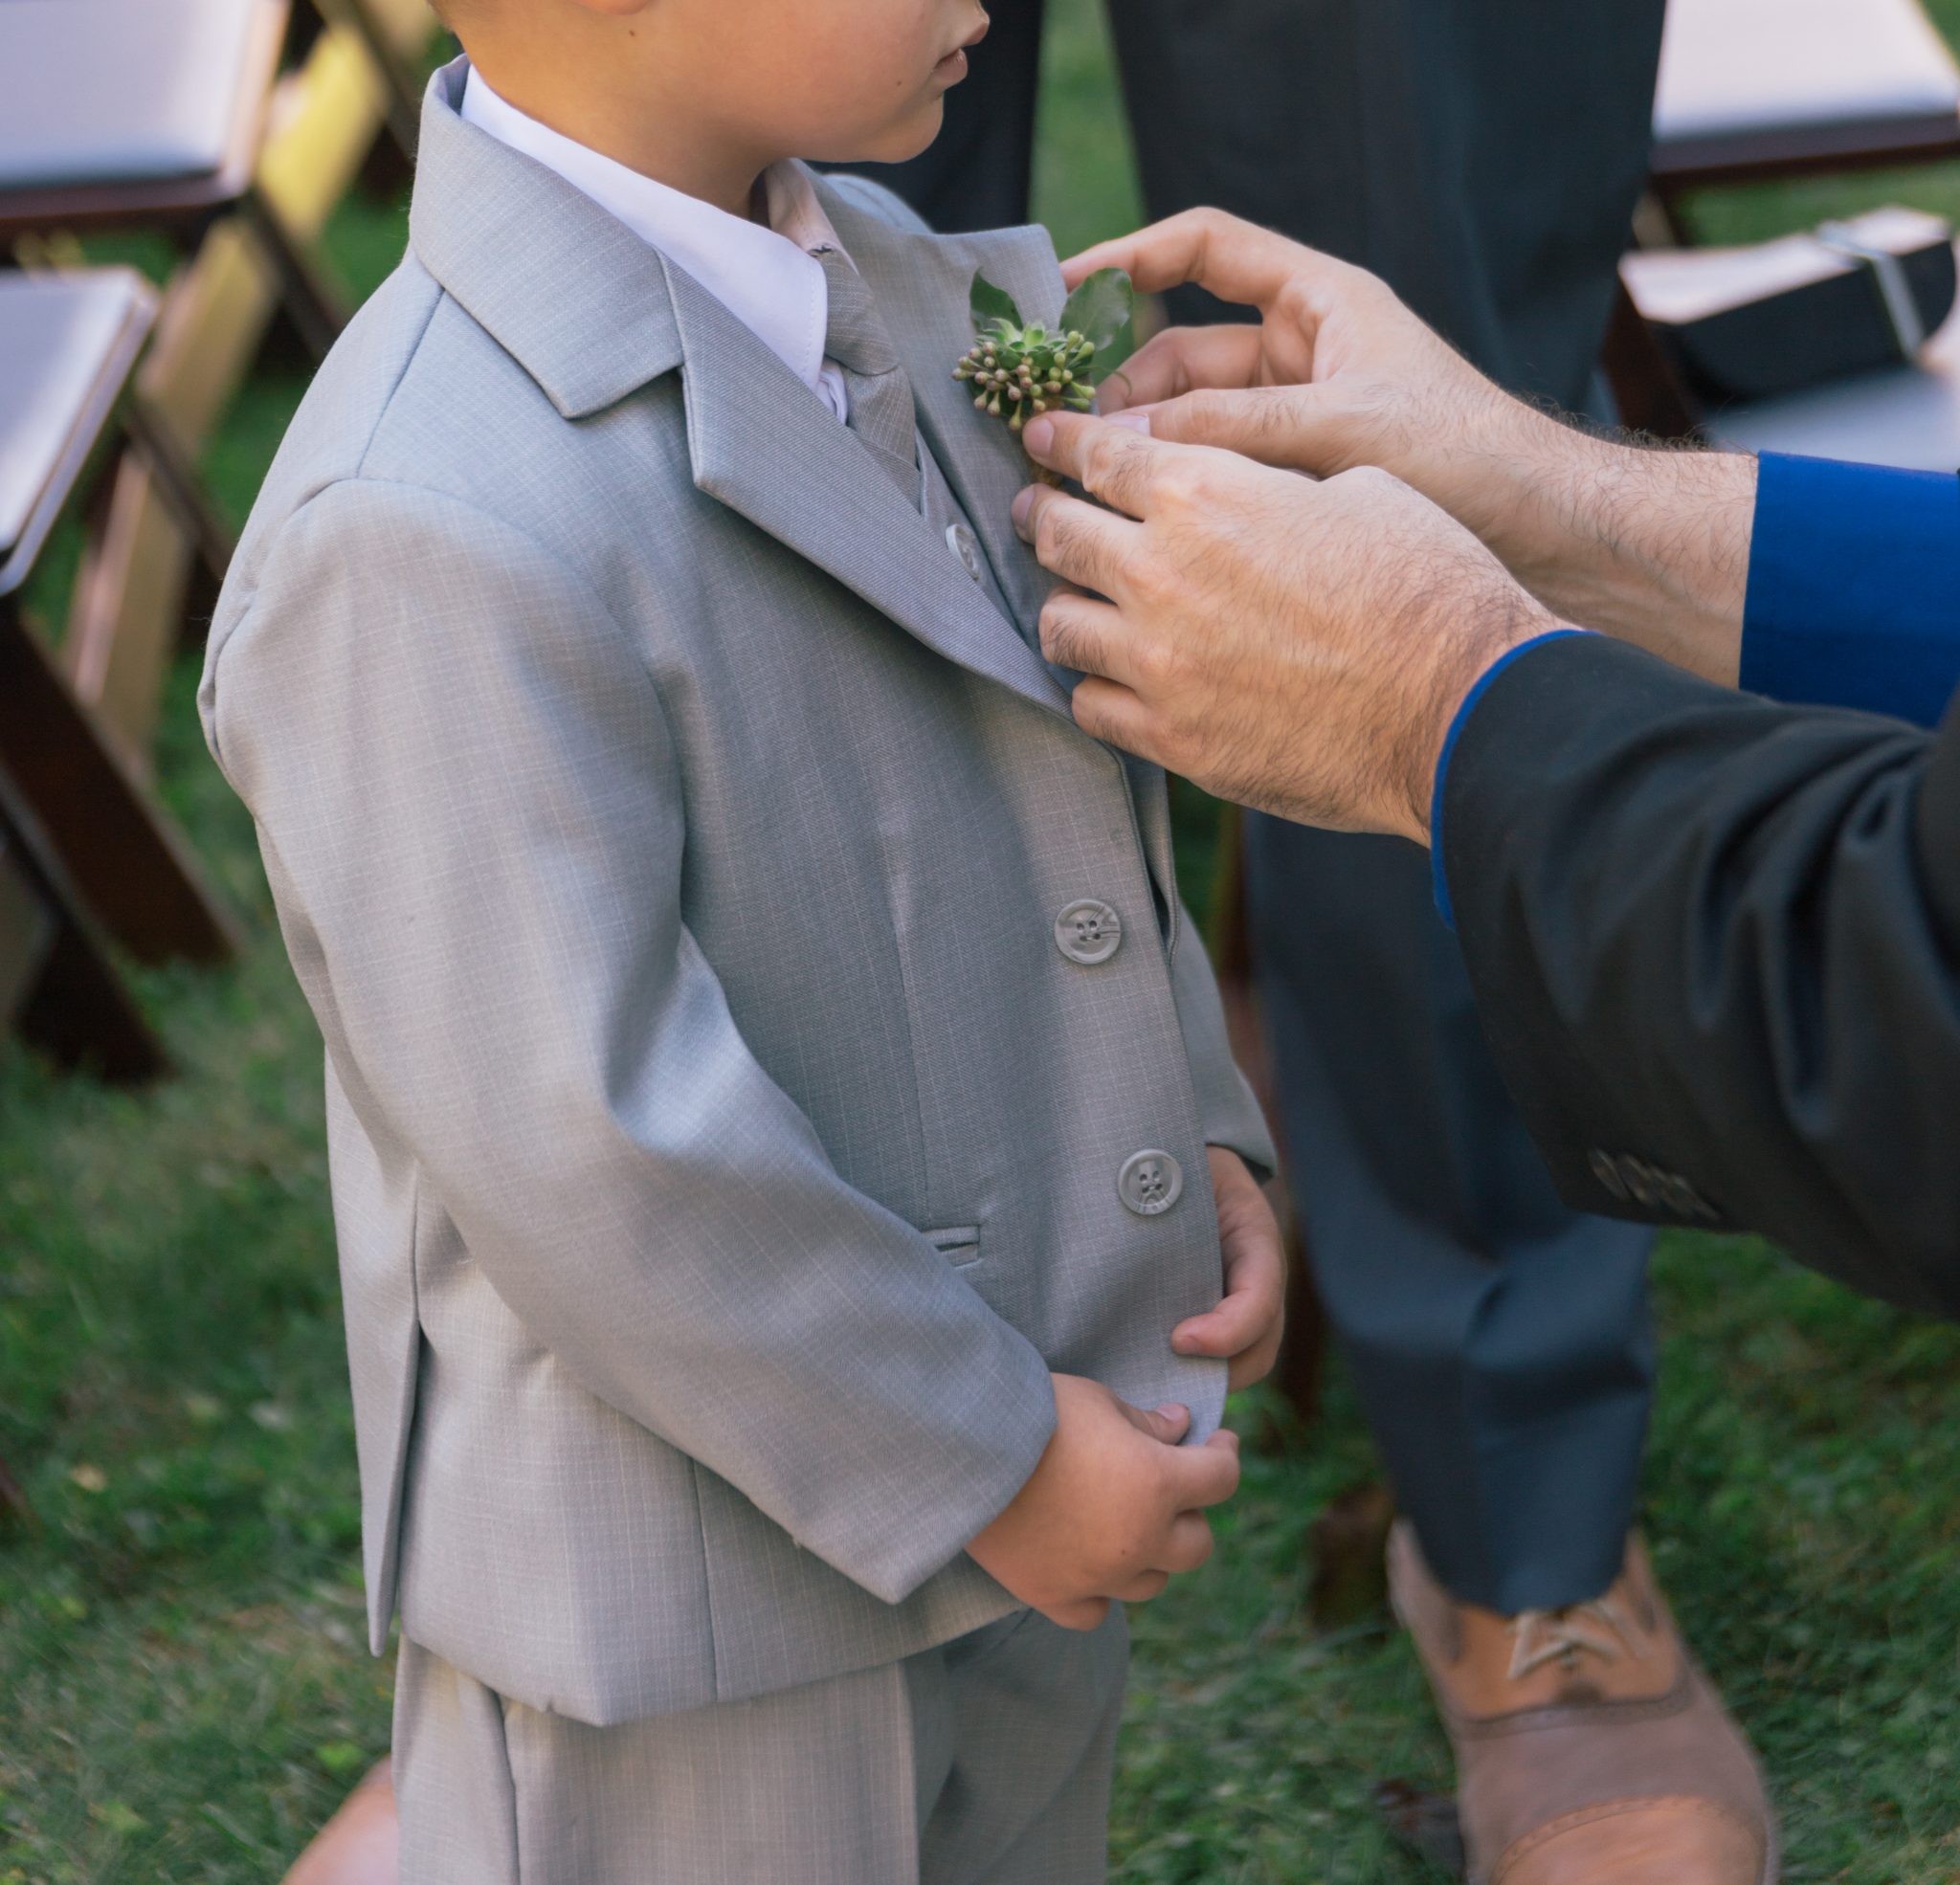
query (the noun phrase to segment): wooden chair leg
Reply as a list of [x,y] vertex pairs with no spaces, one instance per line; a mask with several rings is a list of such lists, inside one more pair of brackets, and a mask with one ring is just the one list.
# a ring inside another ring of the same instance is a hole
[[340,298],[256,184],[240,201],[245,217],[278,280],[282,304],[315,361],[323,360],[345,324],[346,314]]
[[1681,248],[1695,246],[1695,233],[1686,201],[1686,193],[1677,183],[1657,179],[1650,185],[1649,197],[1654,212],[1668,239],[1667,246]]
[[96,724],[9,599],[0,599],[0,765],[10,772],[13,787],[95,917],[139,961],[153,963],[178,958],[210,965],[227,961],[237,952],[237,927],[206,883],[188,845],[99,734]]
[[165,419],[141,394],[132,393],[125,402],[122,417],[127,435],[147,465],[158,487],[193,544],[202,572],[212,586],[221,586],[235,547],[235,538],[214,509],[193,464]]
[[1602,350],[1601,367],[1626,427],[1656,438],[1683,439],[1699,436],[1699,424],[1692,400],[1623,282],[1617,284],[1616,298]]
[[29,933],[29,956],[12,1022],[20,1036],[63,1066],[84,1069],[115,1083],[141,1083],[162,1076],[169,1067],[164,1051],[116,974],[96,922],[14,782],[0,770],[0,876],[7,879],[4,894],[14,910],[27,902],[39,919]]
[[310,0],[313,9],[324,23],[345,28],[358,37],[382,78],[386,94],[385,122],[390,139],[412,170],[416,149],[421,101],[420,78],[374,13],[368,0]]

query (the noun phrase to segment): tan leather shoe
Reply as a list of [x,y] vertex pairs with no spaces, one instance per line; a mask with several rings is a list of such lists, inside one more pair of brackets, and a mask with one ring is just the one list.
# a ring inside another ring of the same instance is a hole
[[1774,1885],[1778,1873],[1775,1825],[1751,1749],[1682,1642],[1637,1541],[1630,1541],[1622,1574],[1603,1598],[1560,1611],[1527,1611],[1513,1619],[1456,1600],[1435,1580],[1406,1521],[1396,1526],[1388,1548],[1391,1592],[1396,1612],[1414,1637],[1457,1759],[1459,1810],[1472,1885]]
[[399,1830],[390,1763],[384,1761],[370,1771],[309,1845],[283,1880],[285,1885],[399,1885]]

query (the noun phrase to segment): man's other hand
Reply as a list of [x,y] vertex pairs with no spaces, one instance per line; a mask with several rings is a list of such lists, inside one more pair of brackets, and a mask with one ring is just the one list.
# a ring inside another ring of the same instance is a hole
[[1171,1345],[1178,1354],[1227,1360],[1229,1386],[1236,1391],[1263,1379],[1277,1361],[1284,1327],[1285,1264],[1281,1229],[1263,1191],[1241,1157],[1225,1147],[1208,1147],[1220,1240],[1224,1296],[1214,1309],[1183,1320],[1171,1333]]
[[1042,648],[1052,661],[1086,674],[1074,694],[1075,718],[1087,732],[1162,764],[1216,794],[1308,824],[1427,840],[1433,776],[1453,714],[1481,672],[1507,650],[1556,624],[1471,533],[1391,475],[1366,468],[1317,482],[1213,449],[1163,444],[1101,419],[1066,414],[1033,419],[1022,437],[1036,461],[1079,481],[1105,509],[1043,485],[1023,490],[1013,505],[1015,525],[1046,567],[1065,580],[1041,611]]
[[969,1554],[1014,1596],[1064,1628],[1087,1630],[1101,1625],[1112,1601],[1138,1602],[1158,1596],[1173,1574],[1195,1569],[1209,1560],[1213,1541],[1204,1509],[1227,1500],[1238,1487],[1237,1438],[1223,1429],[1195,1448],[1178,1445],[1191,1425],[1188,1409],[1179,1407],[1145,1411],[1129,1406],[1098,1383],[1059,1373],[1054,1377],[1058,1419],[1054,1434],[1034,1473],[1006,1509],[968,1545]]

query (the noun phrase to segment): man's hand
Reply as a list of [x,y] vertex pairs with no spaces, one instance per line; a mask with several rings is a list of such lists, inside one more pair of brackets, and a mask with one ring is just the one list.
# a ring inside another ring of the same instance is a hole
[[1006,1509],[968,1545],[969,1554],[1016,1597],[1065,1629],[1093,1630],[1102,1621],[1112,1601],[1139,1602],[1159,1595],[1173,1573],[1195,1569],[1211,1556],[1212,1537],[1203,1509],[1229,1499],[1238,1483],[1237,1438],[1222,1429],[1197,1448],[1176,1445],[1189,1427],[1188,1409],[1170,1407],[1147,1412],[1129,1407],[1101,1385],[1078,1376],[1054,1376],[1057,1409],[1056,1430],[1033,1475]]
[[1123,267],[1145,293],[1191,282],[1260,313],[1259,322],[1162,332],[1103,384],[1098,409],[1168,441],[1223,446],[1269,464],[1325,477],[1365,465],[1389,470],[1473,530],[1535,595],[1561,617],[1610,632],[1726,685],[1735,682],[1755,488],[1755,459],[1745,455],[1650,449],[1592,435],[1505,394],[1434,333],[1374,276],[1216,211],[1196,210],[1087,252],[1063,266],[1071,283],[1101,266]]
[[1215,1145],[1208,1149],[1219,1230],[1225,1296],[1214,1309],[1186,1320],[1173,1330],[1170,1342],[1177,1354],[1227,1359],[1229,1386],[1235,1391],[1263,1379],[1277,1361],[1284,1327],[1285,1262],[1279,1224],[1257,1180],[1238,1154]]
[[1259,322],[1162,331],[1104,381],[1098,411],[1147,413],[1149,434],[1167,441],[1218,446],[1272,465],[1325,477],[1367,465],[1390,470],[1482,535],[1518,507],[1488,488],[1493,465],[1522,467],[1507,482],[1525,483],[1524,462],[1588,443],[1548,416],[1510,398],[1442,341],[1373,275],[1215,210],[1196,210],[1097,247],[1063,264],[1071,284],[1097,268],[1118,266],[1147,294],[1194,282],[1223,300],[1258,310]]
[[1078,480],[1109,510],[1037,485],[1015,499],[1014,522],[1045,566],[1066,580],[1041,612],[1042,645],[1051,661],[1086,672],[1074,696],[1075,718],[1087,732],[1156,761],[1218,795],[1326,828],[1399,834],[1427,842],[1433,777],[1452,715],[1479,676],[1504,651],[1556,624],[1468,531],[1392,476],[1364,468],[1317,483],[1218,450],[1162,444],[1100,419],[1063,414],[1033,419],[1022,437],[1036,460]]

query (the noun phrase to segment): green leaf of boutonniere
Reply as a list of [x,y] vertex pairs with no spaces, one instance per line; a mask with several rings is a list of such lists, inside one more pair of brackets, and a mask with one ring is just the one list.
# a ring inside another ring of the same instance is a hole
[[1016,328],[1022,323],[1017,305],[1011,295],[989,280],[982,272],[976,271],[971,286],[969,299],[971,315],[976,333],[997,322]]
[[1130,278],[1121,270],[1106,267],[1087,277],[1069,297],[1059,320],[1063,329],[1080,332],[1100,353],[1112,347],[1132,317],[1134,294]]
[[1031,417],[1051,410],[1091,410],[1099,375],[1115,365],[1114,346],[1130,318],[1134,294],[1128,277],[1119,270],[1105,269],[1088,277],[1070,297],[1058,327],[1024,322],[1013,298],[976,271],[969,297],[976,333],[973,344],[953,367],[954,378],[973,385],[975,409],[1004,419],[1017,434]]

